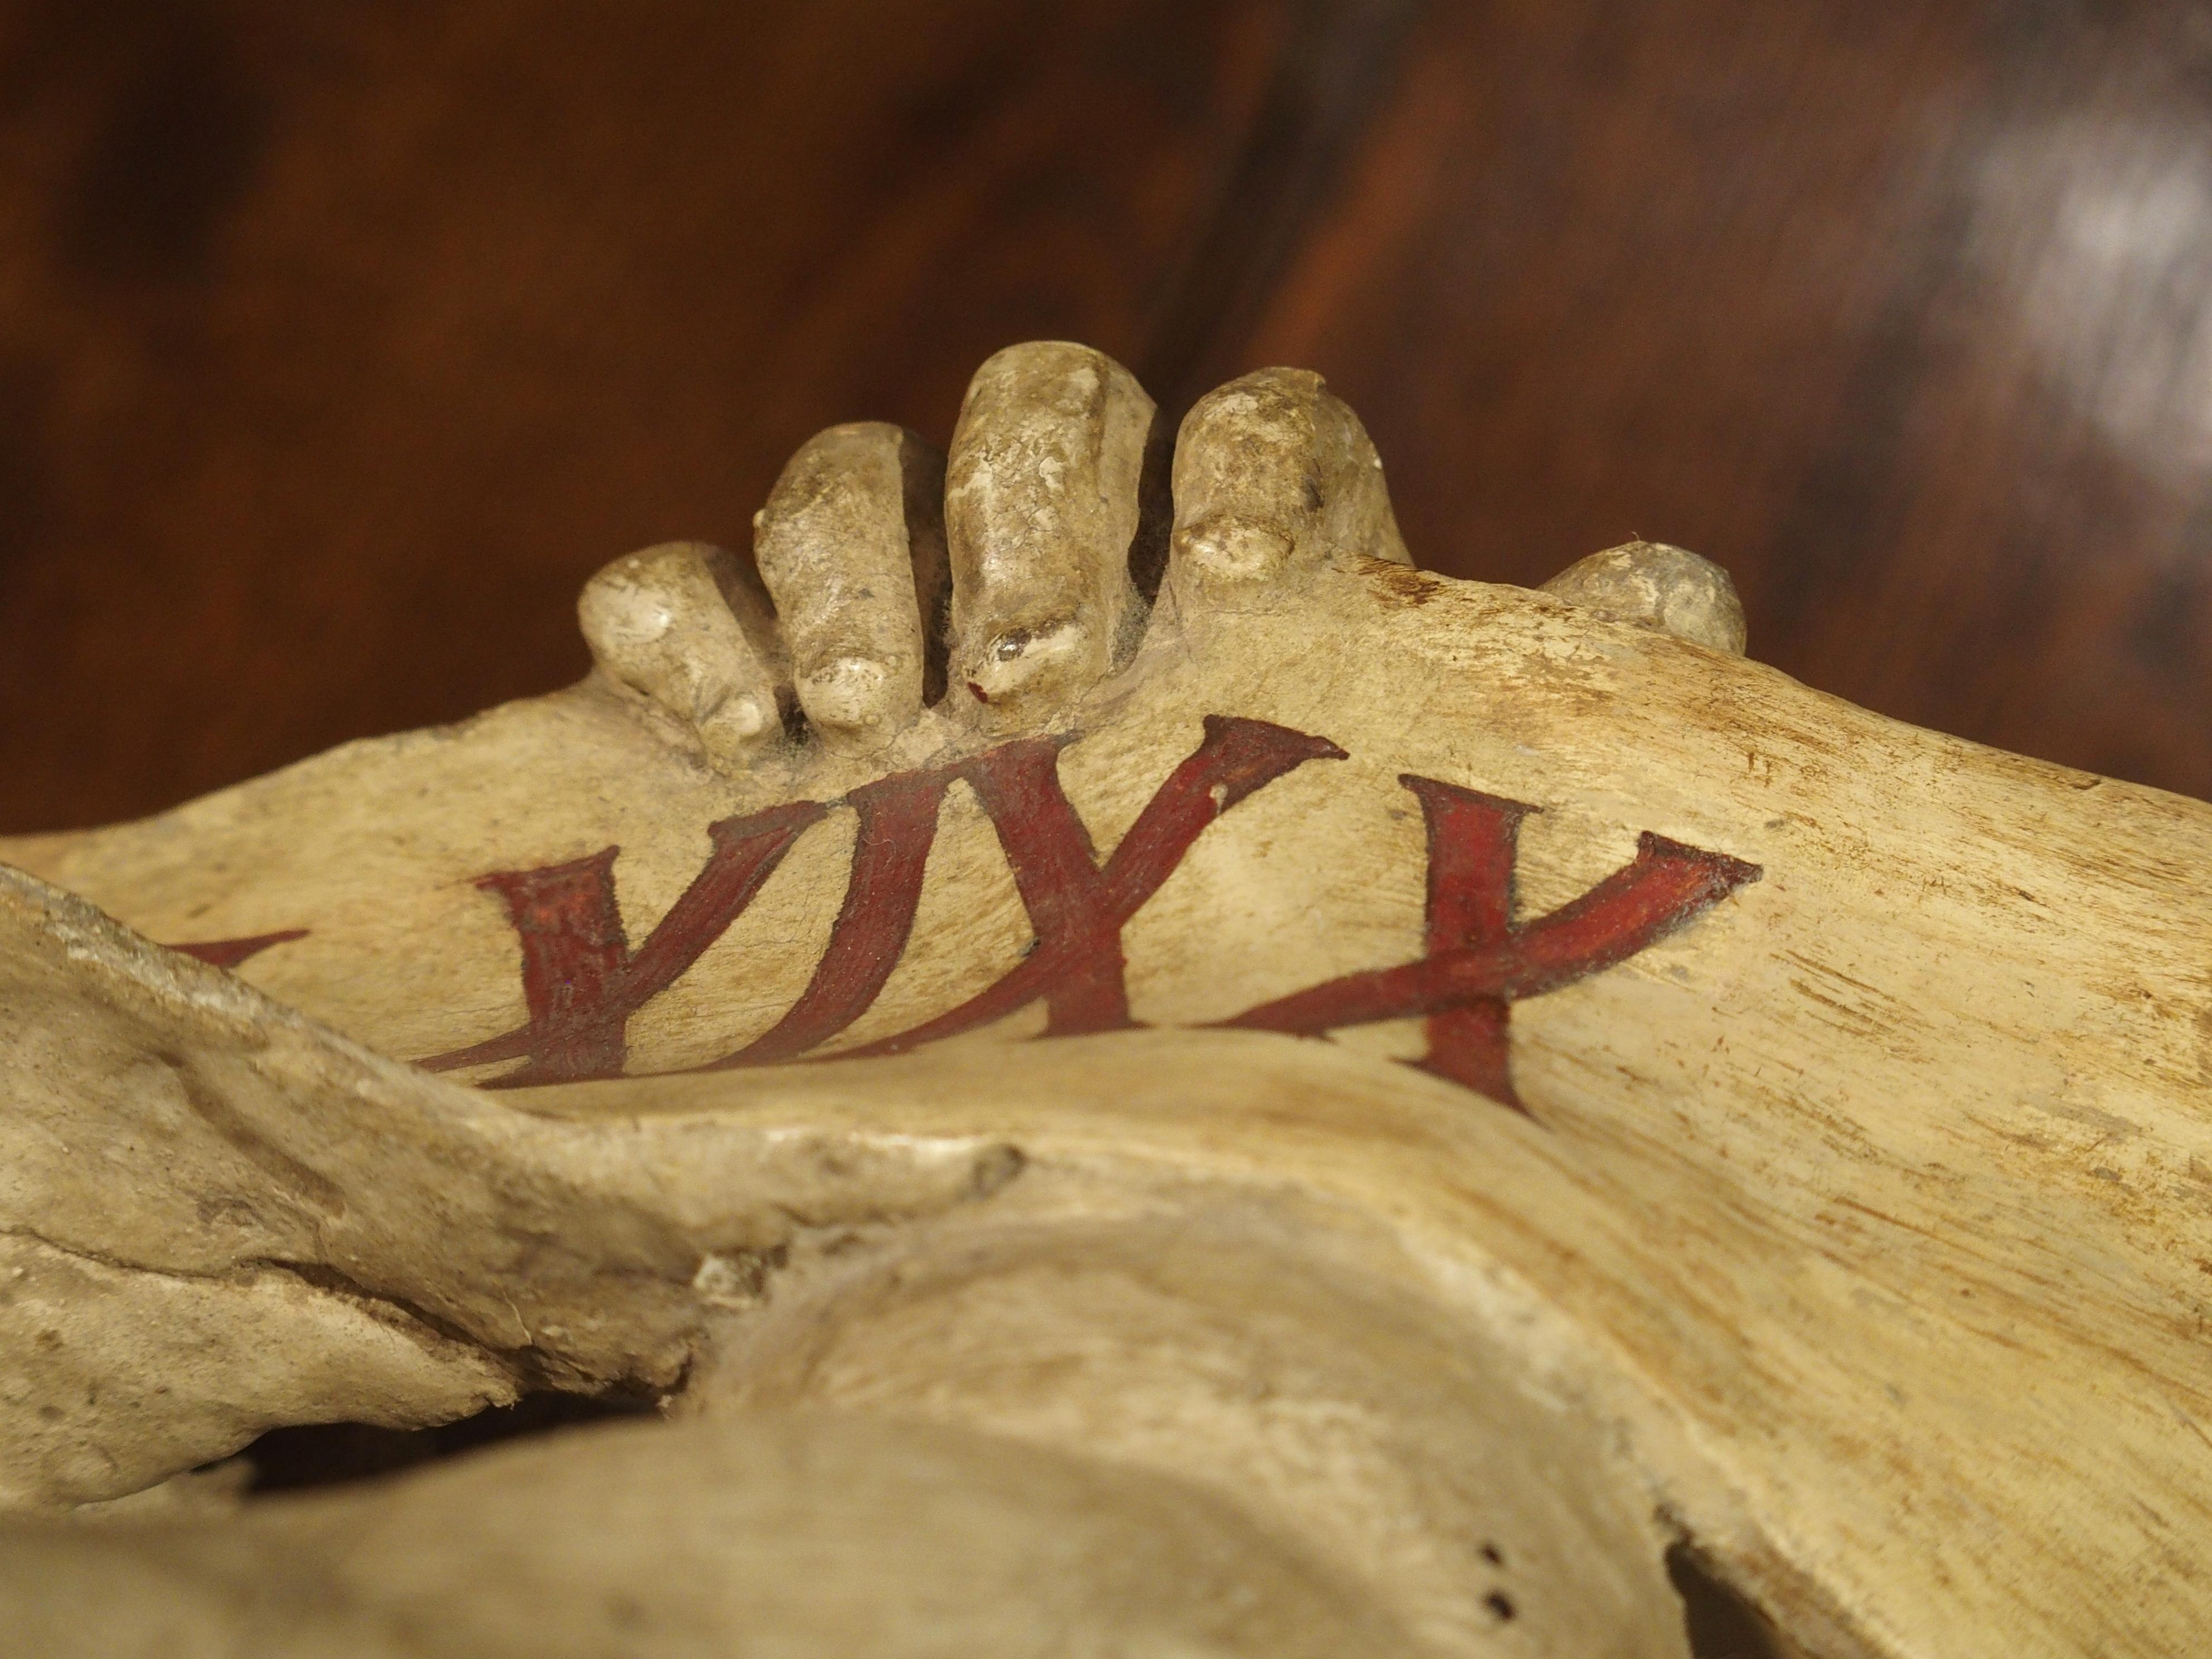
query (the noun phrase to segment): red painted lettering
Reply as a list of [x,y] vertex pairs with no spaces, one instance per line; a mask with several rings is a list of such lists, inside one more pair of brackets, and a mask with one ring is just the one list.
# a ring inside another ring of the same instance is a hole
[[176,945],[168,948],[223,969],[234,969],[270,947],[307,937],[307,929],[290,929],[260,935]]
[[635,953],[629,949],[612,884],[616,847],[561,866],[484,876],[476,884],[503,899],[520,939],[527,1021],[508,1032],[421,1062],[439,1070],[519,1059],[526,1064],[493,1081],[503,1087],[619,1076],[626,1054],[625,1028],[629,1017],[685,971],[740,915],[803,830],[823,817],[825,809],[816,802],[799,802],[709,826],[713,851],[705,866]]
[[1579,897],[1526,925],[1512,921],[1512,881],[1518,830],[1531,805],[1408,775],[1400,780],[1421,802],[1428,831],[1429,869],[1425,956],[1402,966],[1347,975],[1254,1008],[1225,1024],[1234,1027],[1316,1036],[1332,1030],[1395,1018],[1427,1017],[1428,1051],[1419,1066],[1525,1113],[1510,1077],[1508,1037],[1510,1003],[1558,989],[1623,961],[1679,928],[1762,873],[1759,867],[1645,832],[1635,859]]
[[801,997],[776,1024],[746,1047],[698,1069],[715,1070],[792,1060],[841,1032],[872,1005],[902,954],[909,939],[944,793],[960,769],[896,775],[854,792],[846,799],[860,817],[848,890],[823,959]]
[[[1170,775],[1103,867],[1057,779],[1058,740],[1018,740],[948,768],[887,777],[847,797],[860,818],[848,890],[824,955],[801,998],[769,1032],[701,1071],[796,1060],[842,1032],[873,1004],[908,945],[944,793],[954,779],[966,780],[992,820],[1037,938],[1020,963],[975,998],[924,1024],[853,1053],[891,1054],[991,1022],[1042,998],[1050,1036],[1130,1026],[1120,930],[1172,872],[1199,834],[1221,813],[1307,759],[1342,757],[1328,742],[1257,720],[1207,716],[1200,746]],[[477,884],[502,898],[520,943],[527,1022],[518,1028],[422,1062],[437,1070],[521,1059],[494,1087],[622,1076],[629,1018],[687,969],[736,921],[800,832],[827,811],[813,802],[713,825],[714,855],[639,950],[627,948],[611,875],[617,848],[560,866],[484,876]]]
[[[908,945],[945,790],[964,779],[992,821],[1036,936],[1020,961],[981,993],[915,1027],[832,1057],[892,1054],[983,1026],[1042,1000],[1048,1036],[1132,1028],[1121,933],[1215,818],[1307,761],[1344,757],[1328,740],[1255,720],[1207,716],[1200,745],[1170,773],[1104,863],[1057,778],[1060,739],[1020,739],[945,768],[887,777],[847,797],[859,820],[848,885],[823,957],[801,997],[765,1034],[697,1071],[780,1063],[817,1053],[874,1005]],[[1426,1019],[1425,1069],[1521,1111],[1508,1048],[1511,1003],[1568,985],[1632,957],[1761,875],[1758,866],[1645,833],[1634,860],[1573,901],[1525,925],[1512,919],[1518,829],[1534,806],[1426,778],[1404,775],[1427,824],[1428,867],[1424,954],[1413,963],[1345,976],[1247,1011],[1229,1025],[1308,1036],[1396,1018]],[[477,884],[502,901],[520,942],[527,1019],[514,1030],[423,1062],[437,1069],[520,1060],[496,1087],[622,1076],[630,1018],[677,980],[734,923],[823,805],[801,802],[711,825],[712,856],[640,948],[629,949],[615,897],[615,848],[558,866],[487,875]],[[296,933],[180,947],[228,965]]]
[[1201,744],[1166,780],[1101,868],[1088,833],[1057,782],[1057,744],[1038,739],[1007,744],[963,769],[997,830],[1036,937],[1023,960],[993,985],[943,1015],[838,1058],[896,1054],[994,1022],[1041,999],[1047,1004],[1047,1036],[1071,1036],[1130,1027],[1121,930],[1173,872],[1200,833],[1230,807],[1309,760],[1344,758],[1344,751],[1327,740],[1258,720],[1207,715]]

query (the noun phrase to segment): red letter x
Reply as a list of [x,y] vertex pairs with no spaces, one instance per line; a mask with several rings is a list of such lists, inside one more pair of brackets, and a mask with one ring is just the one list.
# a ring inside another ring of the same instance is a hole
[[[836,1057],[894,1054],[991,1023],[1042,998],[1048,1006],[1046,1036],[1072,1036],[1131,1027],[1121,930],[1173,872],[1199,834],[1230,807],[1310,759],[1344,759],[1344,751],[1328,741],[1259,720],[1208,715],[1201,744],[1164,781],[1101,869],[1088,833],[1057,782],[1057,743],[1037,739],[1009,744],[960,769],[992,819],[1036,935],[1026,957],[999,981],[955,1008],[913,1029]],[[909,891],[897,930],[902,941],[912,919],[914,894]],[[842,927],[854,908],[849,896]]]
[[1535,807],[1409,774],[1400,780],[1421,802],[1427,829],[1429,865],[1425,957],[1400,967],[1347,975],[1254,1008],[1226,1023],[1232,1027],[1317,1036],[1334,1029],[1425,1014],[1430,1047],[1419,1066],[1526,1114],[1510,1079],[1508,1035],[1510,1002],[1562,988],[1633,956],[1761,875],[1759,867],[1644,832],[1633,860],[1573,901],[1525,926],[1512,921],[1513,872],[1519,825]]

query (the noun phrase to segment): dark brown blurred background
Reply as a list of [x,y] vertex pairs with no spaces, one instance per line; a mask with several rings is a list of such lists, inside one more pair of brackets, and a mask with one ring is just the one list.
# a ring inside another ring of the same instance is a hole
[[1686,544],[1731,568],[1748,604],[1754,655],[1874,708],[1998,744],[2202,795],[2212,781],[2212,12],[2199,4],[1746,0],[783,0],[783,3],[0,0],[0,832],[135,815],[357,735],[448,719],[580,673],[573,594],[608,556],[675,535],[738,543],[785,454],[824,422],[883,416],[945,438],[966,374],[994,347],[1034,336],[1087,340],[1128,362],[1170,408],[1249,366],[1317,367],[1365,416],[1388,461],[1408,542],[1431,568],[1524,583],[1633,533]]

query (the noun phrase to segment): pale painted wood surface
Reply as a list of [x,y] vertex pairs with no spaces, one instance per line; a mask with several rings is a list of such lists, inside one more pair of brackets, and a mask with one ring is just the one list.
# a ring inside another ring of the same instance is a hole
[[[1177,1028],[1035,1042],[1041,1009],[897,1059],[671,1078],[766,1030],[806,988],[845,890],[854,817],[837,808],[811,827],[720,941],[630,1022],[629,1079],[486,1097],[360,1061],[421,1113],[512,1115],[520,1142],[589,1125],[611,1164],[824,1135],[881,1152],[1015,1145],[1027,1163],[1009,1195],[1101,1169],[1249,1194],[1292,1191],[1387,1235],[1403,1281],[1483,1340],[1522,1342],[1528,1373],[1607,1430],[1653,1497],[1813,1652],[1942,1656],[2190,1653],[2212,1626],[2212,807],[1903,728],[1750,664],[1522,593],[1367,564],[1262,611],[1158,617],[1135,665],[1076,711],[1058,772],[1103,859],[1215,714],[1324,736],[1346,752],[1277,777],[1208,827],[1124,932],[1131,1009],[1154,1027],[1197,1028],[1325,980],[1419,957],[1426,855],[1408,773],[1535,805],[1521,834],[1517,904],[1527,917],[1568,902],[1631,859],[1643,831],[1759,866],[1761,874],[1648,950],[1512,1011],[1512,1068],[1528,1115],[1406,1066],[1423,1040],[1410,1019],[1318,1040]],[[242,964],[246,982],[384,1055],[415,1060],[494,1036],[525,1017],[514,927],[477,878],[619,850],[614,879],[634,947],[700,869],[710,823],[991,746],[934,715],[872,762],[810,750],[732,778],[684,754],[612,690],[593,683],[449,729],[355,745],[147,822],[88,836],[0,843],[0,856],[172,944],[307,929]],[[931,858],[911,947],[845,1042],[866,1042],[939,1013],[1013,966],[1033,931],[989,823],[964,786],[952,787]],[[145,975],[58,938],[10,889],[9,969]],[[712,1191],[689,1178],[629,1196],[701,1249],[723,1223]],[[752,1174],[726,1207],[771,1211],[777,1176]]]

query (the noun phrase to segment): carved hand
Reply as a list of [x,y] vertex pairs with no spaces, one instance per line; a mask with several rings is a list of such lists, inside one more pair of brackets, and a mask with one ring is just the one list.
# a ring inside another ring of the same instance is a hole
[[[1318,566],[1375,560],[1408,565],[1376,450],[1357,416],[1310,370],[1265,368],[1221,386],[1192,407],[1170,445],[1155,404],[1123,367],[1089,347],[1046,341],[1006,348],[984,364],[969,386],[946,459],[910,430],[872,422],[830,427],[794,453],[754,521],[757,577],[730,551],[697,542],[671,543],[616,560],[594,576],[579,602],[582,626],[601,672],[644,698],[726,769],[798,735],[852,755],[878,754],[928,712],[993,731],[1044,729],[1134,654],[1165,578],[1167,608],[1241,609],[1260,598],[1273,604]],[[1743,616],[1723,571],[1682,550],[1641,542],[1584,560],[1550,585],[1560,597],[1741,653]]]
[[[1171,453],[1127,374],[1093,352],[1024,347],[988,364],[970,392],[940,482],[927,451],[880,427],[836,428],[802,449],[758,527],[763,592],[694,546],[655,550],[595,580],[583,608],[600,672],[587,684],[438,731],[352,746],[134,826],[0,846],[0,1502],[110,1497],[237,1448],[264,1426],[330,1418],[398,1425],[447,1419],[526,1388],[678,1389],[703,1447],[741,1451],[764,1413],[830,1409],[1048,1451],[1135,1515],[1164,1483],[1248,1510],[1269,1536],[1342,1574],[1350,1602],[1431,1647],[1681,1655],[1663,1551],[1688,1548],[1786,1632],[1794,1651],[1849,1658],[2191,1650],[2208,1608],[2204,1340],[2212,808],[1917,732],[1718,653],[1741,650],[1727,579],[1691,554],[1640,542],[1583,560],[1547,595],[1422,575],[1404,564],[1370,448],[1347,411],[1310,374],[1271,370],[1222,388],[1184,421]],[[525,1462],[446,1486],[456,1496],[426,1555],[497,1559],[480,1513],[534,1518]],[[584,1582],[544,1551],[587,1537],[627,1452],[555,1481],[582,1522],[548,1523],[532,1583],[532,1626],[594,1629],[535,1585]],[[799,1480],[859,1553],[905,1454],[880,1447],[882,1482]],[[672,1609],[691,1583],[656,1544],[621,1583]],[[1016,1553],[974,1601],[1069,1580]]]

